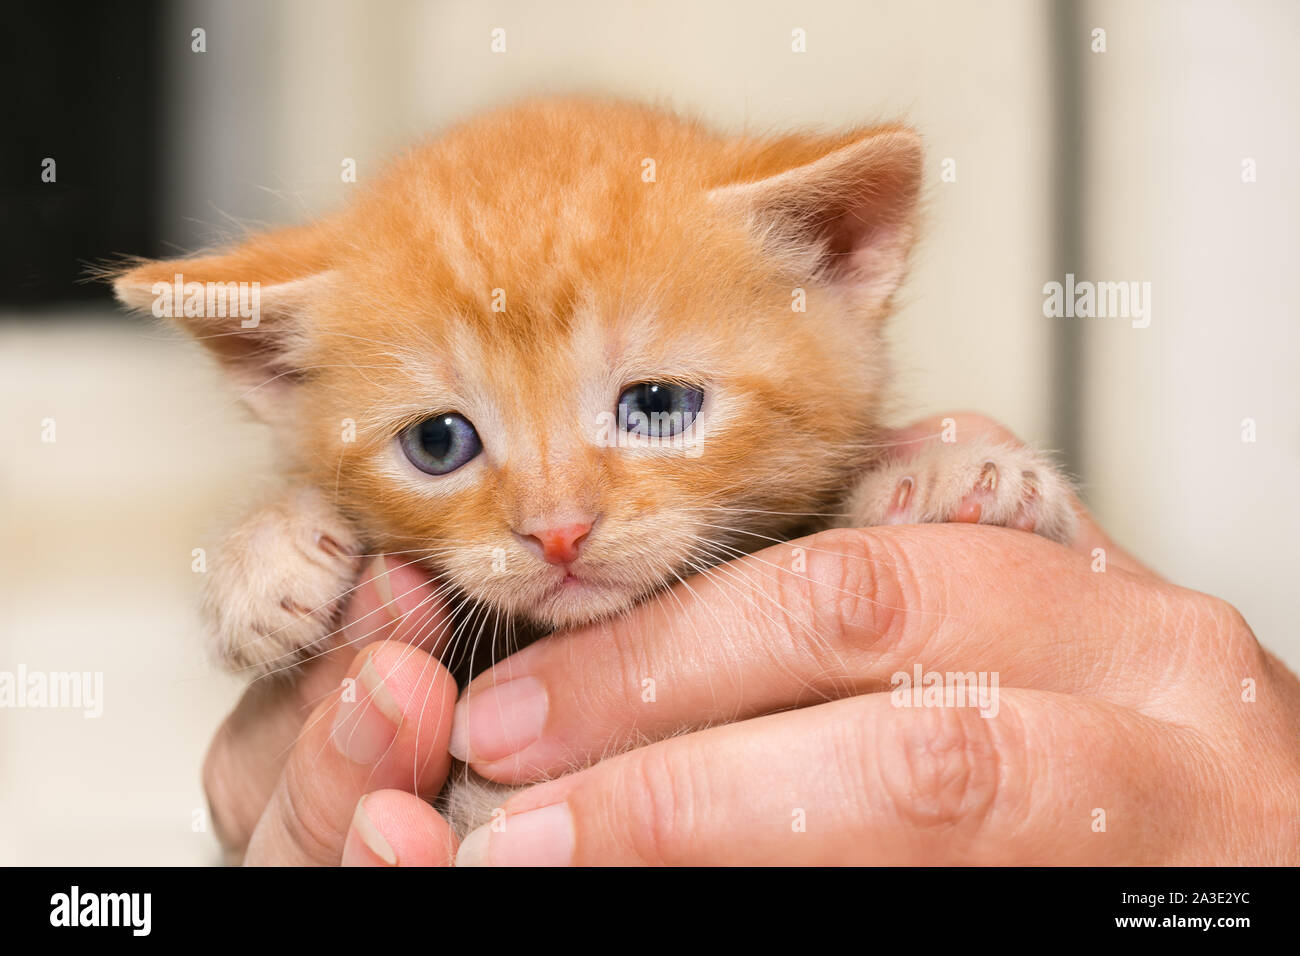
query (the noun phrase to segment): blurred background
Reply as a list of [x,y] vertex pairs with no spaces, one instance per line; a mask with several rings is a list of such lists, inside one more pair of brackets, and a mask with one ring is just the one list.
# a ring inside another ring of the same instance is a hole
[[[206,742],[240,687],[205,664],[194,608],[198,582],[190,555],[268,473],[267,437],[235,408],[206,357],[171,332],[117,312],[102,285],[80,282],[87,264],[115,255],[179,256],[251,225],[298,222],[347,200],[340,163],[351,157],[362,180],[395,150],[468,114],[527,94],[576,91],[624,94],[682,108],[733,129],[831,126],[905,117],[928,141],[928,226],[894,326],[905,417],[969,407],[996,416],[1037,446],[1060,450],[1089,504],[1117,539],[1174,581],[1230,599],[1291,667],[1300,666],[1300,633],[1285,602],[1300,573],[1300,327],[1291,279],[1300,251],[1299,5],[1289,2],[888,2],[884,0],[445,2],[434,0],[185,0],[170,3],[10,4],[0,57],[7,70],[0,223],[0,670],[103,672],[103,717],[73,711],[0,709],[0,864],[215,863],[218,854],[205,822],[199,770]],[[1070,273],[1082,280],[1151,282],[1150,327],[1121,318],[1045,318],[1043,286]],[[505,52],[491,52],[493,30],[504,30]]]

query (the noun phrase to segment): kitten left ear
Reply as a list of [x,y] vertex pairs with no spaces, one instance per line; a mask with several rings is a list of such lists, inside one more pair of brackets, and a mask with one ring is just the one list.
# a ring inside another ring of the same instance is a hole
[[139,263],[114,277],[114,292],[122,305],[167,319],[184,329],[212,353],[241,393],[241,398],[263,421],[275,421],[297,379],[309,333],[308,317],[313,300],[328,292],[333,276],[326,265],[325,252],[315,232],[300,228],[261,235],[228,252],[188,259]]
[[[852,138],[828,138],[815,158],[763,178],[714,188],[708,196],[721,209],[744,216],[763,244],[802,273],[844,291],[863,310],[879,310],[885,306],[903,278],[913,240],[922,173],[922,148],[918,135],[901,125],[875,128]],[[773,144],[769,152],[779,154],[784,148],[805,159],[810,145],[805,139]]]

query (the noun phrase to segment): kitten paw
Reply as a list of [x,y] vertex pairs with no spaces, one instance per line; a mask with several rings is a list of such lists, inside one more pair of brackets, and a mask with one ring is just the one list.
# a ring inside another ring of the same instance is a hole
[[476,775],[466,766],[458,762],[449,775],[443,790],[435,802],[435,806],[447,821],[458,840],[462,840],[473,830],[485,824],[492,823],[507,800],[528,787],[508,785],[489,781]]
[[978,442],[965,445],[936,445],[907,462],[892,462],[864,476],[847,500],[847,524],[861,526],[950,522],[983,523],[1030,531],[1066,543],[1074,536],[1076,521],[1069,485],[1052,463],[1039,453],[1016,445],[991,445]]
[[255,677],[291,668],[307,655],[307,651],[333,634],[343,600],[356,581],[360,570],[360,542],[352,528],[315,489],[295,489],[251,514],[227,536],[215,558],[204,585],[202,608],[213,639],[212,653],[225,668]]

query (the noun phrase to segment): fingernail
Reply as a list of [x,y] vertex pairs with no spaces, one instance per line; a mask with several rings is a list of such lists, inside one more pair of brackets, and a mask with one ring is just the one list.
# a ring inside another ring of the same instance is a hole
[[364,795],[357,804],[342,855],[341,862],[342,866],[374,866],[372,858],[362,850],[362,846],[388,866],[396,866],[397,860],[395,851],[371,821],[365,810],[366,797]]
[[574,847],[574,829],[572,815],[566,802],[504,817],[497,832],[492,831],[493,824],[486,824],[468,834],[462,842],[455,861],[455,866],[572,866]]
[[349,694],[347,687],[337,707],[331,734],[334,747],[351,761],[366,765],[375,763],[391,746],[403,716],[398,704],[384,684],[374,665],[372,656],[367,655]]
[[541,736],[547,716],[548,703],[544,684],[532,677],[521,677],[479,690],[470,688],[462,697],[455,709],[448,748],[452,755],[462,761],[495,761],[520,751],[534,742]]
[[371,563],[371,578],[374,588],[382,603],[383,609],[392,620],[397,621],[402,615],[401,609],[395,601],[388,567],[385,556],[381,554],[375,557]]

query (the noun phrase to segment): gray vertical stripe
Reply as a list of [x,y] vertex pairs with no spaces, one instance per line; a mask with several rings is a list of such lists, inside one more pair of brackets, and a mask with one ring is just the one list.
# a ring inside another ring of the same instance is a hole
[[[1063,1],[1051,3],[1049,16],[1050,46],[1054,56],[1053,83],[1053,153],[1052,194],[1048,205],[1053,214],[1051,279],[1062,281],[1067,271],[1083,277],[1086,242],[1084,214],[1087,187],[1084,150],[1084,132],[1087,116],[1083,71],[1091,43],[1088,24],[1080,9],[1084,4]],[[1084,474],[1083,425],[1084,325],[1062,318],[1043,320],[1052,322],[1052,405],[1051,420],[1055,447],[1061,451],[1066,469],[1076,476]]]

